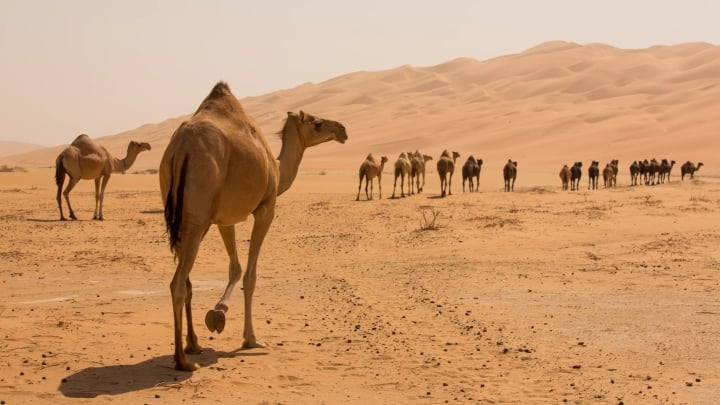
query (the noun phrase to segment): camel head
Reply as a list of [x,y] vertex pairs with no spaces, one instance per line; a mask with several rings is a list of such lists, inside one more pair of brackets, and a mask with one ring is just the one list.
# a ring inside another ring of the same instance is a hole
[[288,112],[288,121],[293,121],[302,140],[304,147],[311,147],[329,141],[333,140],[344,144],[348,137],[345,128],[340,122],[324,119],[308,114],[301,110],[298,114]]
[[151,150],[151,146],[150,144],[145,142],[140,142],[132,141],[128,144],[127,153],[129,155],[133,154],[136,155],[140,153],[140,152],[147,151]]
[[459,153],[455,151],[452,152],[453,160],[455,160],[460,157],[460,153]]
[[381,165],[386,164],[384,163],[388,162],[388,160],[387,156],[381,156]]
[[425,162],[432,160],[433,160],[432,156],[428,155],[422,155],[423,158]]
[[478,166],[482,166],[483,162],[483,159],[477,159],[476,161],[478,165]]

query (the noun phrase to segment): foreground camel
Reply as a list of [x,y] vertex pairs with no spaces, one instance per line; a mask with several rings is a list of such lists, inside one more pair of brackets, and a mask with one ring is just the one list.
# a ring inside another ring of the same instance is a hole
[[[422,192],[424,188],[425,182],[426,165],[427,161],[432,160],[431,156],[422,154],[418,150],[410,156],[411,164],[411,184],[414,177],[418,193]],[[420,182],[420,176],[422,176],[422,185]]]
[[571,168],[570,167],[571,173],[571,191],[579,191],[579,184],[582,174],[582,162],[575,162]]
[[[103,220],[103,202],[105,189],[112,173],[125,172],[132,166],[138,154],[143,151],[151,150],[151,146],[147,143],[141,143],[132,141],[128,144],[126,157],[122,159],[114,158],[107,149],[90,139],[89,135],[81,134],[65,149],[59,155],[56,160],[56,169],[55,178],[58,189],[56,197],[60,213],[60,220],[66,220],[63,214],[61,192],[64,196],[68,207],[70,219],[77,220],[70,203],[69,194],[78,182],[82,179],[95,181],[95,207],[93,220]],[[68,184],[63,193],[62,189],[66,174],[69,176]]]
[[559,174],[562,184],[562,189],[563,191],[567,191],[571,180],[571,173],[570,169],[566,163],[562,168]]
[[698,162],[698,164],[696,165],[689,161],[688,161],[681,166],[681,180],[684,180],[684,176],[689,173],[690,179],[694,179],[694,172],[698,170],[703,166],[703,162]]
[[[365,181],[365,191],[367,200],[372,200],[374,178],[377,177],[379,186],[379,198],[382,199],[382,191],[381,182],[382,172],[385,164],[388,160],[387,156],[382,156],[380,164],[378,164],[374,156],[370,153],[360,167],[359,172],[359,180],[358,193],[355,201],[359,201],[361,187],[364,177]],[[368,182],[370,185],[370,192],[368,195]]]
[[[277,161],[273,156],[263,134],[232,93],[226,83],[219,81],[189,120],[182,123],[173,135],[162,158],[159,169],[160,186],[171,250],[177,260],[177,268],[170,285],[174,319],[175,369],[190,371],[198,369],[200,365],[187,361],[186,354],[199,354],[201,349],[193,327],[191,311],[192,287],[189,276],[198,252],[199,246],[212,223],[217,226],[229,257],[229,282],[219,302],[206,315],[205,322],[210,331],[223,332],[230,295],[242,274],[235,243],[235,224],[246,220],[250,214],[254,218],[249,247],[246,271],[243,277],[244,317],[243,348],[264,347],[256,339],[252,323],[252,299],[257,279],[256,264],[261,246],[274,217],[277,197],[289,189],[295,178],[305,149],[332,140],[344,143],[348,137],[342,123],[315,117],[302,111],[288,114],[281,132],[282,146]],[[182,319],[184,305],[187,322],[187,347],[182,349]]]
[[411,164],[410,160],[405,152],[402,152],[399,156],[394,165],[394,184],[393,193],[391,198],[395,198],[395,192],[398,178],[402,179],[401,180],[401,197],[405,197],[404,187],[406,176],[408,183],[408,195],[412,194],[410,191],[411,183],[410,175],[411,173]]
[[441,197],[445,197],[447,195],[451,195],[451,185],[454,172],[456,158],[460,157],[460,153],[453,151],[452,156],[448,150],[444,150],[437,162],[437,169],[440,180],[441,190]]
[[599,162],[593,160],[588,168],[588,174],[589,180],[588,189],[597,189],[598,187],[599,171],[600,173],[599,166]]
[[514,191],[514,184],[516,179],[517,173],[517,162],[510,159],[508,161],[503,168],[503,174],[505,185],[505,191],[507,192]]
[[[462,168],[462,173],[463,181],[462,179],[463,192],[465,192],[465,181],[468,180],[469,186],[469,191],[473,193],[473,188],[477,193],[479,190],[479,178],[481,170],[482,159],[476,160],[471,154],[466,161]],[[473,182],[475,178],[475,185]]]

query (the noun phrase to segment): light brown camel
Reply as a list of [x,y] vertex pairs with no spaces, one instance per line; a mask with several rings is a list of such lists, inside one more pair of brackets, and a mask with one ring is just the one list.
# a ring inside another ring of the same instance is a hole
[[565,164],[561,169],[559,176],[561,180],[562,184],[562,190],[567,191],[569,187],[569,184],[571,180],[571,171],[567,164]]
[[461,155],[457,152],[452,152],[452,156],[448,150],[444,150],[437,162],[437,169],[441,185],[441,196],[451,195],[451,185],[454,172],[455,164],[456,159]]
[[514,184],[516,179],[517,173],[517,161],[513,161],[509,158],[508,161],[503,168],[503,174],[505,185],[505,191],[507,192],[514,191]]
[[[374,156],[370,153],[360,167],[359,172],[359,183],[356,201],[359,201],[361,187],[364,177],[365,181],[365,191],[367,200],[372,200],[374,178],[378,177],[379,193],[379,198],[382,199],[382,188],[381,184],[382,172],[385,164],[388,160],[387,156],[382,156],[380,164],[378,164]],[[368,182],[370,185],[370,191],[368,195]]]
[[[261,246],[274,217],[277,197],[289,189],[295,178],[305,149],[332,140],[344,143],[348,137],[342,123],[322,119],[303,112],[288,114],[281,132],[282,146],[277,161],[273,156],[265,138],[253,119],[248,116],[225,82],[218,82],[189,120],[181,124],[173,135],[161,160],[159,171],[160,186],[171,250],[177,260],[177,268],[170,285],[174,319],[175,368],[188,371],[196,370],[200,365],[187,360],[186,353],[195,354],[202,351],[193,327],[191,311],[192,287],[189,276],[198,252],[199,245],[212,224],[217,225],[229,258],[229,281],[222,297],[212,310],[208,311],[205,322],[210,331],[223,332],[230,295],[242,274],[235,243],[235,224],[246,220],[250,214],[254,218],[245,273],[243,277],[244,311],[243,348],[264,347],[256,339],[252,323],[252,300],[257,278],[256,264]],[[182,349],[183,306],[185,307],[187,323],[187,347]]]
[[[469,192],[479,191],[479,178],[481,169],[482,159],[476,160],[471,154],[466,161],[462,168],[462,182],[463,192],[465,192],[465,183],[467,179],[469,186]],[[474,180],[478,180],[474,183]]]
[[[95,207],[93,219],[98,220],[103,220],[103,212],[102,212],[105,189],[112,173],[125,172],[132,166],[138,154],[143,151],[150,150],[151,146],[147,143],[140,143],[132,141],[128,144],[126,157],[122,159],[114,158],[106,148],[90,139],[89,135],[81,134],[65,149],[59,155],[56,160],[56,169],[55,178],[58,189],[56,197],[60,213],[60,220],[66,220],[63,214],[61,192],[65,198],[71,219],[77,219],[71,206],[69,198],[69,194],[78,182],[82,179],[95,181]],[[66,174],[69,178],[68,184],[63,193],[62,189]]]
[[[416,184],[418,193],[422,192],[425,184],[426,162],[433,159],[431,156],[422,154],[417,150],[411,157],[411,182],[414,177]],[[420,182],[420,176],[422,176],[422,185]]]
[[690,179],[694,179],[694,172],[698,170],[703,166],[703,162],[700,162],[696,165],[689,161],[688,161],[681,166],[681,180],[684,180],[684,176],[689,173]]
[[402,152],[399,156],[394,165],[394,184],[393,193],[391,198],[395,198],[395,193],[397,182],[397,180],[400,176],[401,182],[401,197],[405,197],[404,187],[406,176],[408,183],[408,196],[410,193],[411,181],[410,177],[411,171],[411,164],[410,160],[405,152]]

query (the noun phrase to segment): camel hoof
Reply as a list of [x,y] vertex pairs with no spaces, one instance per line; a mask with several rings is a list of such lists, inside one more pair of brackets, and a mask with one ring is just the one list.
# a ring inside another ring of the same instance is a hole
[[224,311],[212,309],[207,312],[205,319],[205,323],[207,327],[211,332],[215,332],[220,333],[224,330],[225,324],[225,315]]
[[64,216],[59,219],[62,221],[67,221],[67,220]]
[[186,371],[190,372],[198,370],[200,367],[200,365],[196,363],[188,362],[181,363],[176,361],[175,365],[175,369],[181,371]]
[[256,341],[254,342],[249,342],[245,341],[242,345],[242,349],[249,349],[264,348],[267,346]]

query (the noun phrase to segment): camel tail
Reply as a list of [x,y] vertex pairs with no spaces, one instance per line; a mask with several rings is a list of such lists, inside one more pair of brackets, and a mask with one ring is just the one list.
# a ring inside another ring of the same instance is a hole
[[182,216],[184,195],[184,189],[188,163],[188,158],[186,155],[180,169],[180,173],[178,178],[171,177],[170,185],[164,209],[166,227],[169,237],[170,250],[176,255],[176,248],[180,240],[180,228],[182,220]]
[[63,163],[63,156],[61,153],[56,160],[55,182],[57,186],[61,186],[64,182],[66,173]]

